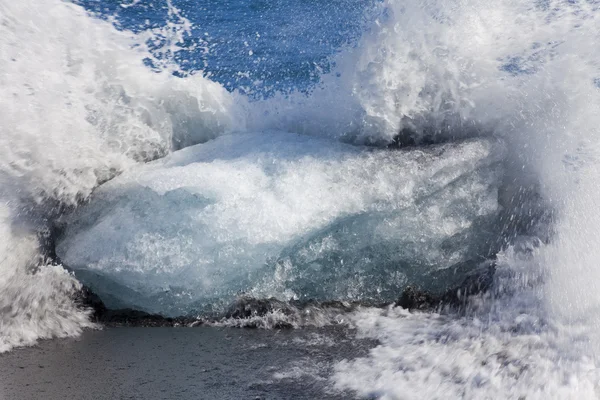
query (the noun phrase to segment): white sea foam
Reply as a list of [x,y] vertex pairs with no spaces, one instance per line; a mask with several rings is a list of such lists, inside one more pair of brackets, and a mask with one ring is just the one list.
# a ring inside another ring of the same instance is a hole
[[[597,280],[599,205],[598,136],[600,100],[597,84],[599,70],[597,4],[592,1],[467,0],[447,1],[385,0],[376,4],[376,22],[367,28],[359,44],[340,53],[333,72],[325,76],[310,96],[292,94],[250,104],[198,75],[181,79],[149,71],[142,63],[145,36],[116,31],[109,23],[93,19],[77,6],[54,0],[29,1],[0,3],[0,186],[2,247],[0,253],[0,351],[44,337],[73,335],[89,324],[84,313],[75,309],[69,297],[78,284],[59,267],[44,266],[39,254],[38,232],[63,208],[89,196],[94,187],[138,162],[167,154],[170,150],[205,141],[225,132],[279,130],[365,143],[389,143],[401,129],[416,142],[470,136],[500,136],[508,148],[506,178],[516,190],[504,193],[511,208],[522,201],[522,192],[536,192],[554,218],[550,234],[541,235],[541,245],[528,250],[533,256],[523,259],[521,250],[504,256],[501,270],[510,277],[497,285],[510,288],[502,297],[463,317],[405,313],[399,309],[364,312],[355,321],[361,334],[382,341],[368,357],[339,363],[332,381],[337,388],[388,398],[519,398],[597,398],[598,305]],[[314,163],[302,182],[301,170],[284,172],[282,181],[268,180],[255,164],[234,163],[233,157],[215,162],[241,179],[235,181],[241,189],[254,190],[262,184],[273,184],[260,199],[266,210],[291,208],[295,199],[277,186],[310,184],[327,193],[332,183],[324,164]],[[246,238],[285,237],[324,217],[317,208],[285,223],[256,209],[243,221],[242,212],[229,221],[221,214],[222,231],[247,232]],[[372,179],[366,186],[350,173],[338,176],[346,184],[360,184],[358,203],[367,189],[376,194],[379,168],[393,168],[382,162],[370,170]],[[242,197],[227,197],[227,185],[218,186],[215,179],[213,189],[233,211]],[[185,243],[151,241],[156,252],[170,255]],[[328,194],[326,211],[352,206]],[[531,212],[530,206],[513,209],[516,219]],[[251,224],[255,220],[271,222],[274,230]],[[262,141],[245,143],[251,149]],[[216,165],[206,166],[218,176]]]
[[86,313],[77,310],[69,298],[79,284],[60,267],[46,266],[40,254],[39,234],[47,229],[47,223],[63,209],[85,199],[97,185],[139,162],[165,155],[172,149],[203,141],[243,124],[231,110],[235,101],[222,87],[199,76],[191,76],[184,82],[166,73],[154,73],[144,66],[144,37],[118,31],[109,23],[92,18],[80,7],[58,0],[43,0],[32,2],[0,2],[0,200],[2,245],[0,253],[0,352],[21,344],[32,344],[35,339],[78,334],[82,327],[89,326]]
[[[541,235],[541,244],[524,252],[532,255],[524,260],[520,250],[504,258],[502,269],[517,276],[497,285],[511,287],[511,293],[493,301],[489,307],[465,317],[411,314],[399,308],[356,317],[361,334],[381,340],[381,344],[367,357],[339,364],[333,379],[337,388],[383,398],[598,398],[598,299],[597,291],[598,191],[598,136],[600,96],[596,82],[600,60],[593,48],[600,35],[596,2],[530,1],[508,1],[493,2],[467,1],[383,1],[381,17],[349,57],[350,66],[359,61],[348,86],[344,78],[347,58],[342,61],[340,84],[333,87],[353,93],[354,114],[363,116],[346,130],[347,135],[370,141],[388,140],[399,128],[409,127],[416,141],[427,136],[456,137],[466,133],[504,137],[509,148],[509,178],[526,186],[535,185],[553,219],[551,232]],[[312,131],[311,125],[295,125],[296,129]]]
[[510,250],[501,255],[496,281],[497,298],[473,299],[473,308],[464,315],[446,315],[410,312],[398,307],[385,310],[371,309],[353,315],[353,323],[357,327],[359,337],[377,339],[381,344],[372,349],[368,356],[336,363],[332,380],[332,390],[351,390],[362,396],[370,396],[383,399],[459,398],[472,399],[490,398],[565,399],[596,399],[600,394],[600,376],[589,339],[594,329],[584,322],[566,324],[546,311],[543,291],[539,284],[543,271],[531,267],[532,256]]

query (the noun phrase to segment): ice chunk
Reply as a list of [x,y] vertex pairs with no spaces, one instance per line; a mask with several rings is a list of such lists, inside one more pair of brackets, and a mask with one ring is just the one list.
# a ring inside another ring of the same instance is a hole
[[389,300],[397,296],[405,285],[413,283],[439,291],[463,278],[462,272],[494,252],[494,240],[498,234],[495,224],[499,211],[498,194],[504,146],[492,140],[480,139],[405,150],[374,149],[288,133],[265,133],[230,135],[173,153],[168,157],[128,172],[99,188],[90,202],[65,219],[65,231],[56,248],[60,257],[112,307],[133,307],[168,315],[219,310],[240,293],[287,298],[315,298],[325,300]]

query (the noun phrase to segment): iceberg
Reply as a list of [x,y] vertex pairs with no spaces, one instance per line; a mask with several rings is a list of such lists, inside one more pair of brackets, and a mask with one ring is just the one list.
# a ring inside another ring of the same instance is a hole
[[282,132],[235,133],[175,152],[165,158],[132,169],[98,188],[89,201],[62,219],[56,250],[63,262],[111,308],[128,307],[165,315],[183,315],[220,312],[239,295],[290,300],[391,301],[411,284],[433,291],[442,291],[462,280],[469,271],[496,253],[501,234],[498,221],[502,209],[498,196],[503,174],[504,145],[495,139],[472,139],[451,143],[401,149],[387,149],[352,145],[325,139]]

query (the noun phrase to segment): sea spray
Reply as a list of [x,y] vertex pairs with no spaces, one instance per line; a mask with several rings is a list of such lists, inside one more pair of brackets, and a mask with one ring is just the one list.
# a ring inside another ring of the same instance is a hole
[[73,335],[89,324],[86,313],[77,309],[69,298],[79,285],[73,277],[57,266],[46,266],[38,236],[51,227],[52,220],[69,208],[88,198],[94,188],[137,163],[163,156],[182,144],[202,142],[244,123],[229,110],[234,106],[232,96],[219,85],[203,78],[200,74],[189,77],[184,82],[167,73],[155,73],[143,64],[143,58],[152,57],[144,45],[148,37],[117,30],[109,23],[91,17],[80,7],[63,1],[44,0],[33,2],[4,2],[0,4],[0,85],[2,92],[0,99],[0,190],[2,245],[0,256],[1,313],[0,318],[0,350],[6,350],[15,345],[34,343],[36,338]]
[[[368,310],[352,319],[360,334],[382,342],[368,357],[337,364],[331,383],[337,388],[383,398],[446,396],[462,397],[593,398],[598,396],[595,354],[597,322],[593,316],[597,306],[595,277],[597,226],[598,95],[597,6],[593,1],[400,1],[379,1],[367,17],[375,22],[366,26],[362,39],[342,50],[332,61],[332,71],[322,76],[310,94],[288,93],[251,103],[196,74],[179,79],[144,66],[141,59],[153,57],[145,45],[148,37],[114,29],[109,23],[96,21],[74,5],[46,0],[35,3],[0,4],[2,108],[0,189],[4,206],[2,230],[8,239],[1,260],[3,293],[2,310],[19,310],[18,315],[32,315],[29,325],[20,324],[12,311],[2,314],[3,350],[15,344],[33,343],[36,338],[75,334],[87,324],[84,313],[73,309],[68,296],[78,283],[58,268],[40,269],[36,237],[47,221],[89,196],[95,187],[139,162],[153,159],[190,144],[203,142],[225,132],[278,130],[371,145],[442,142],[480,136],[501,138],[507,148],[504,180],[511,189],[502,191],[506,221],[521,219],[516,237],[499,254],[494,297],[466,316],[409,313],[400,309]],[[45,312],[38,299],[55,298]],[[178,50],[176,34],[166,48]],[[23,301],[12,302],[15,292],[24,294]],[[45,286],[46,290],[30,290],[32,284]]]

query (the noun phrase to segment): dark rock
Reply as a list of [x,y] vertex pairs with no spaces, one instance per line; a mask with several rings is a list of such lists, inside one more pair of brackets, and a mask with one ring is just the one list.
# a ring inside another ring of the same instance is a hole
[[147,313],[142,311],[131,309],[121,309],[119,310],[107,310],[107,311],[99,322],[111,326],[132,326],[155,327],[197,326],[201,325],[203,321],[196,318],[190,317],[175,317],[177,318],[164,317],[160,315]]
[[305,310],[308,309],[336,309],[341,311],[339,312],[350,312],[355,310],[359,306],[363,306],[384,307],[389,303],[383,304],[371,304],[367,302],[347,302],[335,300],[321,301],[310,299],[311,300],[303,301],[293,300],[289,303],[297,308]]
[[395,305],[411,310],[420,310],[422,311],[431,310],[445,306],[458,307],[464,305],[469,297],[487,292],[492,285],[495,271],[495,263],[490,263],[471,272],[458,287],[453,288],[440,295],[432,294],[414,287],[409,287],[405,289]]
[[91,314],[90,317],[92,321],[99,322],[103,319],[106,314],[107,314],[108,310],[102,300],[87,286],[83,285],[81,290],[75,295],[75,302],[79,307],[84,308],[91,310]]
[[441,302],[441,298],[432,295],[425,291],[423,291],[411,286],[410,286],[405,289],[400,297],[396,302],[395,305],[406,309],[413,310],[425,310],[434,308],[438,306]]
[[430,135],[420,135],[416,131],[407,128],[403,128],[392,140],[392,142],[387,145],[387,148],[392,149],[396,149],[408,147],[414,147],[420,145],[436,144],[432,136]]
[[108,309],[100,298],[87,286],[83,286],[81,290],[76,294],[75,301],[81,308],[89,309],[91,313],[90,317],[92,321],[108,326],[129,326],[152,327],[196,326],[201,325],[203,321],[193,317],[180,317],[172,318],[133,309],[120,309],[114,310]]
[[264,299],[258,299],[250,297],[241,297],[234,302],[229,308],[225,314],[225,318],[245,319],[260,316],[264,316],[275,311],[279,311],[287,315],[291,315],[293,313],[292,306],[287,303],[274,298]]
[[453,303],[463,303],[470,296],[471,296],[487,292],[493,284],[495,271],[496,270],[495,263],[489,263],[489,264],[470,273],[459,287],[446,293],[446,301]]

